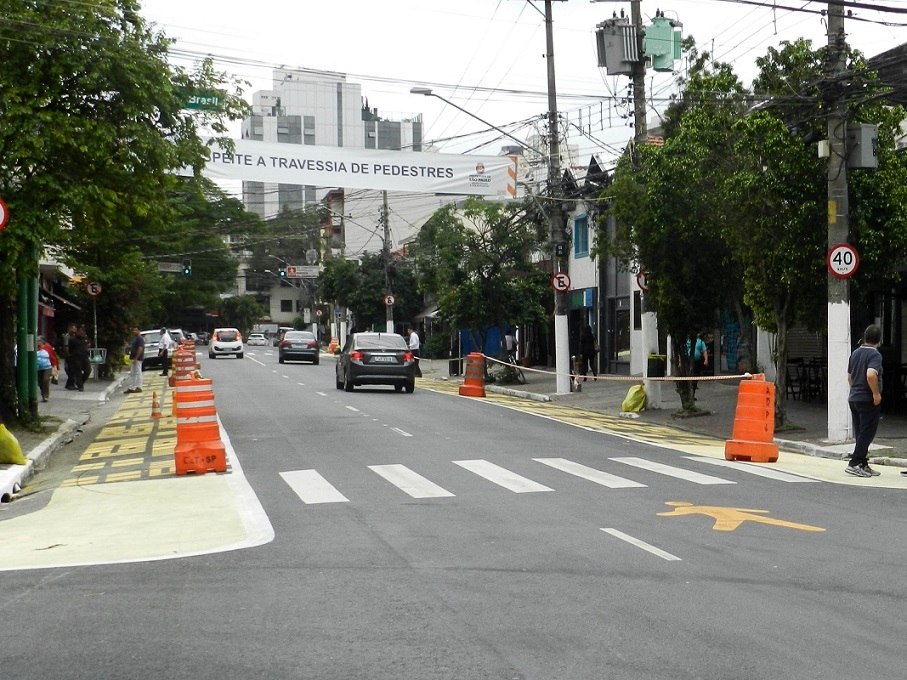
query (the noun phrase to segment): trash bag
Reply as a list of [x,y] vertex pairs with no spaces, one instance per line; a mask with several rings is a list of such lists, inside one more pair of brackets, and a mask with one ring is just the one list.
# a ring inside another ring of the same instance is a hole
[[17,439],[3,424],[0,424],[0,463],[14,464],[19,465],[26,465],[28,461],[24,455]]
[[633,412],[637,413],[645,410],[647,403],[647,396],[643,384],[638,384],[631,387],[622,403],[621,408],[622,412]]

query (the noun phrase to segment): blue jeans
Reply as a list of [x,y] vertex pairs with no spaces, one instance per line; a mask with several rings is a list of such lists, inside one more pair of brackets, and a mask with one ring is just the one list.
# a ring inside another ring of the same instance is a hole
[[851,411],[855,440],[854,448],[849,465],[861,467],[868,464],[868,450],[876,434],[880,419],[881,408],[870,402],[848,402]]

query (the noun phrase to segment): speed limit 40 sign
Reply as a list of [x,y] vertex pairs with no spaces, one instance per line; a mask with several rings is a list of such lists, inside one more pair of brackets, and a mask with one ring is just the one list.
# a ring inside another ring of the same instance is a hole
[[834,276],[838,278],[850,278],[856,271],[859,264],[859,257],[855,248],[849,244],[843,243],[836,245],[829,249],[827,256],[827,267],[829,272]]

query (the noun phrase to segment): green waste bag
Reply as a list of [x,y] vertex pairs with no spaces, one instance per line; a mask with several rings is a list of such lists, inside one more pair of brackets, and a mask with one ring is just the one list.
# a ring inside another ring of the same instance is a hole
[[0,463],[22,465],[26,465],[28,461],[23,454],[20,444],[14,435],[7,429],[5,425],[0,424]]
[[647,403],[647,397],[644,386],[645,385],[639,384],[631,387],[622,403],[621,408],[622,412],[633,412],[637,413],[645,410]]

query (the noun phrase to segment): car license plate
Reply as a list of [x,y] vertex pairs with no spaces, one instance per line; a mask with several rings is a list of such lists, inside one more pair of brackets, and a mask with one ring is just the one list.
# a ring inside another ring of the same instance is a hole
[[396,363],[396,357],[392,356],[384,355],[376,355],[372,357],[372,363]]

